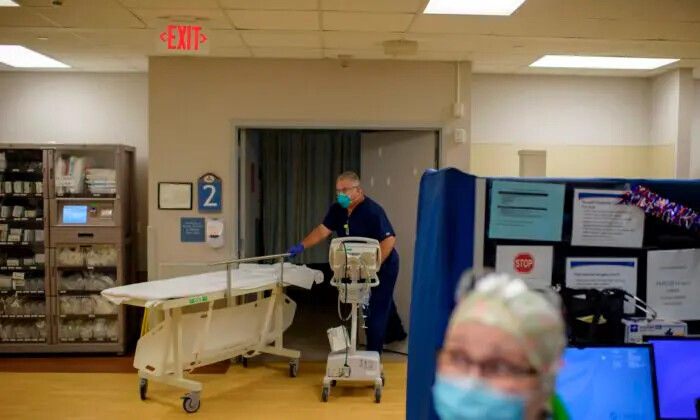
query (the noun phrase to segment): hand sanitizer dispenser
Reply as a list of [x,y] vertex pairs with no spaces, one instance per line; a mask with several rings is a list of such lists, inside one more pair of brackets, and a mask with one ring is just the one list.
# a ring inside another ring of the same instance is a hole
[[208,218],[206,222],[206,241],[209,245],[211,247],[215,249],[220,248],[224,246],[224,225],[223,221],[218,219]]

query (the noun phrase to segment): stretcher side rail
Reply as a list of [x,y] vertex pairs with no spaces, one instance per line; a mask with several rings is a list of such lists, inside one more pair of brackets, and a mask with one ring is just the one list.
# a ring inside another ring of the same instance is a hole
[[226,281],[227,279],[226,295],[227,305],[231,306],[231,293],[230,293],[232,284],[231,273],[231,266],[249,262],[256,262],[274,260],[280,260],[280,275],[278,279],[279,285],[283,285],[284,259],[292,255],[288,253],[284,254],[276,254],[264,256],[242,258],[224,261],[210,263],[209,266],[217,266],[226,265]]
[[[138,306],[152,309],[165,310],[177,307],[182,307],[219,300],[227,298],[226,291],[217,291],[208,293],[173,299],[159,300],[154,300],[135,298],[127,298],[121,303],[134,306]],[[232,290],[230,296],[235,297],[258,293],[270,290],[277,286],[277,283],[253,288],[237,289]]]

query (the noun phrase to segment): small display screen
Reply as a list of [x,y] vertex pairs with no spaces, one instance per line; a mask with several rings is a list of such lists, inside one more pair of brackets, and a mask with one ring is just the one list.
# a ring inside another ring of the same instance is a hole
[[62,223],[67,224],[86,224],[87,222],[88,206],[84,205],[63,205],[62,219]]

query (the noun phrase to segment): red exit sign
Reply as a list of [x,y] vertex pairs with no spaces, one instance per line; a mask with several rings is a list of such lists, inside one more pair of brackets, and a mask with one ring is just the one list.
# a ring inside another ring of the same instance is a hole
[[171,51],[187,51],[196,52],[200,51],[205,43],[207,42],[208,38],[203,31],[201,26],[191,25],[178,25],[172,24],[167,26],[165,30],[160,35],[161,42],[167,45],[167,49]]

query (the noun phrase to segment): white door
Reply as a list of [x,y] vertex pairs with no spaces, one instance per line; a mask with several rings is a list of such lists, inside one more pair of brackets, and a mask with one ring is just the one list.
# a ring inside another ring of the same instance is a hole
[[[368,196],[379,203],[384,209],[396,232],[396,248],[400,257],[400,269],[394,295],[399,315],[407,332],[409,327],[413,257],[417,219],[417,209],[420,179],[425,169],[437,167],[437,131],[383,131],[362,134],[362,148],[361,173],[363,188]],[[403,352],[407,349],[396,349]]]

